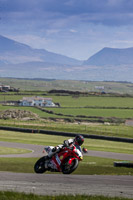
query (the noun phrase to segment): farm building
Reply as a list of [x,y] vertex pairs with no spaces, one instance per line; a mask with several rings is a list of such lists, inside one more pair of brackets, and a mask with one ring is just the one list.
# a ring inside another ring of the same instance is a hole
[[11,91],[18,92],[20,90],[18,89],[17,89],[8,85],[6,85],[0,84],[0,92],[6,92]]
[[127,120],[125,121],[125,125],[132,126],[133,126],[133,120],[131,119],[132,120]]
[[52,102],[52,98],[48,98],[38,97],[24,97],[22,98],[24,99],[20,100],[19,105],[22,106],[34,106],[49,107],[53,107],[56,105]]
[[9,91],[11,88],[9,85],[0,85],[0,91]]
[[95,89],[102,90],[104,90],[104,86],[95,86]]

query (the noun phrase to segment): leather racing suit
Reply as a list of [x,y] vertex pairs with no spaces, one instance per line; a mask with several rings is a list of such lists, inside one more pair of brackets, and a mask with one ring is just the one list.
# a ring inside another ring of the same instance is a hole
[[70,147],[74,145],[74,147],[75,145],[77,149],[78,148],[81,152],[82,151],[80,146],[77,144],[76,144],[75,139],[67,139],[69,140],[65,140],[64,143],[65,144],[59,145],[57,146],[52,148],[50,152],[48,154],[48,158],[52,158],[53,155],[57,153],[65,146],[65,147],[69,147],[70,145]]

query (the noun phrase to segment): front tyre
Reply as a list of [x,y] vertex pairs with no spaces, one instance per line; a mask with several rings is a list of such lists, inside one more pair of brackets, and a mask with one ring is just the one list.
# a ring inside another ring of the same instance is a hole
[[71,162],[73,163],[69,164],[69,159],[65,161],[67,162],[63,162],[65,163],[62,165],[62,173],[65,174],[71,174],[74,170],[75,172],[75,170],[78,166],[78,162],[79,162],[77,158],[76,158]]
[[45,167],[45,157],[40,158],[37,162],[36,162],[34,166],[34,170],[35,172],[40,174],[44,173],[47,169]]

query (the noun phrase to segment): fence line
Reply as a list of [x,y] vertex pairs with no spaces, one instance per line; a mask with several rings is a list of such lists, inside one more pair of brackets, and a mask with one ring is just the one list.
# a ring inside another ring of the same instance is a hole
[[[77,134],[77,133],[61,132],[53,131],[37,129],[22,128],[12,127],[6,127],[0,126],[0,130],[4,130],[13,131],[20,132],[35,133],[45,134],[52,135],[67,136],[71,137],[75,137]],[[98,139],[112,141],[122,142],[133,143],[133,139],[127,138],[114,137],[108,136],[91,135],[79,133],[82,134],[85,138],[94,139]]]

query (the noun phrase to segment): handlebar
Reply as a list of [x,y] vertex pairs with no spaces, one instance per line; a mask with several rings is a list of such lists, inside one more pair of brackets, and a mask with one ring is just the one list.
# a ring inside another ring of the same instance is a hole
[[73,147],[63,145],[63,148],[66,148],[72,150],[75,148]]

